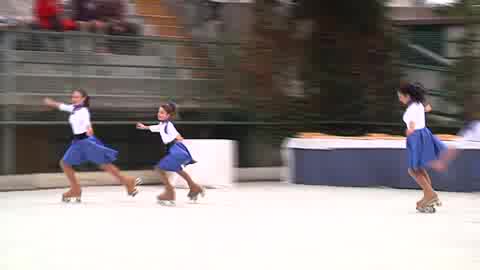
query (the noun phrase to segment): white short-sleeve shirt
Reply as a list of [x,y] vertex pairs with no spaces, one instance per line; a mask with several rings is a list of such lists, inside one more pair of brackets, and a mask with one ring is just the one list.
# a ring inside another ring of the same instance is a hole
[[403,120],[406,124],[408,129],[410,121],[415,123],[415,130],[417,130],[422,129],[426,127],[425,118],[425,108],[423,104],[418,102],[414,102],[409,105],[403,115]]
[[458,135],[462,137],[457,141],[455,145],[458,147],[462,146],[468,143],[469,142],[480,142],[480,121],[473,121],[460,131]]
[[175,140],[179,134],[179,133],[176,129],[173,123],[166,121],[167,122],[162,122],[157,125],[148,126],[151,132],[156,132],[160,133],[162,140],[165,144],[167,144]]
[[62,104],[58,107],[62,111],[68,112],[70,113],[69,120],[72,130],[75,135],[86,133],[89,127],[91,127],[90,114],[88,108],[84,107],[82,107],[77,109],[72,105]]

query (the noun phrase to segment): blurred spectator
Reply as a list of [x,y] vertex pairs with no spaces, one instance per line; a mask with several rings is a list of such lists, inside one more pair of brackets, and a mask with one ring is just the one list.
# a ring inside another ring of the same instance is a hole
[[99,21],[97,15],[98,0],[71,0],[70,4],[72,12],[71,17],[76,22],[80,29],[92,32],[99,32],[104,28],[104,24]]
[[35,19],[34,26],[35,29],[50,30],[60,31],[69,30],[74,30],[77,28],[75,22],[70,19],[64,18],[63,9],[63,5],[60,1],[56,0],[36,0],[35,5],[33,10]]
[[[105,32],[109,35],[138,35],[139,29],[137,25],[126,20],[126,3],[122,0],[97,0],[96,13],[98,20],[105,24]],[[135,54],[138,47],[138,41],[111,38],[109,44],[109,48],[112,53],[123,54]]]
[[135,35],[138,33],[138,29],[136,25],[127,21],[126,18],[126,3],[122,0],[97,0],[97,13],[98,19],[102,22],[107,24],[106,29],[107,34],[114,35],[119,35],[124,34],[131,35]]
[[97,6],[96,0],[72,0],[72,13],[73,11],[72,17],[75,21],[88,22],[92,21],[97,19],[96,12],[96,4]]

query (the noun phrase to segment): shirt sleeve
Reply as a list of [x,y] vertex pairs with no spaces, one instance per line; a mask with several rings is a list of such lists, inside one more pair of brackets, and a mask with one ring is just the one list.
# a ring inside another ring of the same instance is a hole
[[416,122],[415,123],[415,125],[417,128],[420,124],[421,126],[421,118],[425,113],[425,109],[423,105],[424,104],[419,104],[419,105],[415,107],[414,116],[413,114],[412,121]]
[[149,130],[152,132],[160,132],[161,128],[161,125],[151,125],[153,126],[149,126]]
[[74,108],[74,107],[75,106],[71,105],[64,104],[63,103],[59,105],[59,109],[60,111],[71,112],[69,113],[73,112]]
[[88,110],[84,108],[75,113],[78,113],[79,121],[82,126],[86,128],[89,127],[91,127],[90,114]]
[[408,129],[409,127],[410,129],[410,122],[416,122],[415,119],[415,115],[416,111],[414,107],[412,106],[411,106],[406,110],[404,119]]
[[167,127],[168,135],[174,137],[172,138],[176,138],[179,134],[179,133],[175,127],[170,121],[167,125]]
[[420,125],[422,115],[426,114],[425,113],[424,110],[424,106],[420,104],[418,105],[415,104],[415,105],[410,106],[408,110],[407,111],[407,121],[408,119],[407,125],[409,129],[410,122],[414,122],[416,127],[418,127],[418,125]]

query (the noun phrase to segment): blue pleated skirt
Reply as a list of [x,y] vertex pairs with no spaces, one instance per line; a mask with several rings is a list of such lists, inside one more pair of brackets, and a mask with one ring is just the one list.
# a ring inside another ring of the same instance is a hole
[[79,165],[84,163],[89,162],[99,165],[112,163],[117,159],[118,153],[117,151],[105,146],[100,140],[93,136],[83,139],[74,139],[62,158],[63,162],[69,165]]
[[407,143],[408,163],[410,169],[423,169],[429,167],[431,162],[438,159],[443,151],[447,149],[446,145],[439,140],[436,136],[434,136],[428,128],[424,128],[415,131],[414,133],[407,137]]
[[158,162],[156,166],[158,168],[165,171],[178,172],[182,170],[185,166],[196,163],[192,157],[189,151],[185,145],[181,142],[177,142],[171,146],[168,151],[167,155]]

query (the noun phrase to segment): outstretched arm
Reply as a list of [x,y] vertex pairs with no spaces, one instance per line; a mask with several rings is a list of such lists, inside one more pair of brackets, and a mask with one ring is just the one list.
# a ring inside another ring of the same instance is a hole
[[144,125],[144,124],[139,122],[139,123],[136,124],[136,128],[140,130],[149,130],[149,126]]
[[56,101],[50,98],[45,98],[44,100],[44,104],[49,107],[63,111],[72,113],[74,109],[74,107],[73,105],[69,105],[59,102]]
[[44,104],[49,107],[51,108],[58,109],[59,109],[59,108],[62,103],[60,103],[50,98],[45,98],[44,100]]
[[152,132],[160,132],[160,125],[153,125],[149,126],[145,125],[144,124],[139,122],[139,123],[136,124],[136,128],[140,130],[150,130]]

